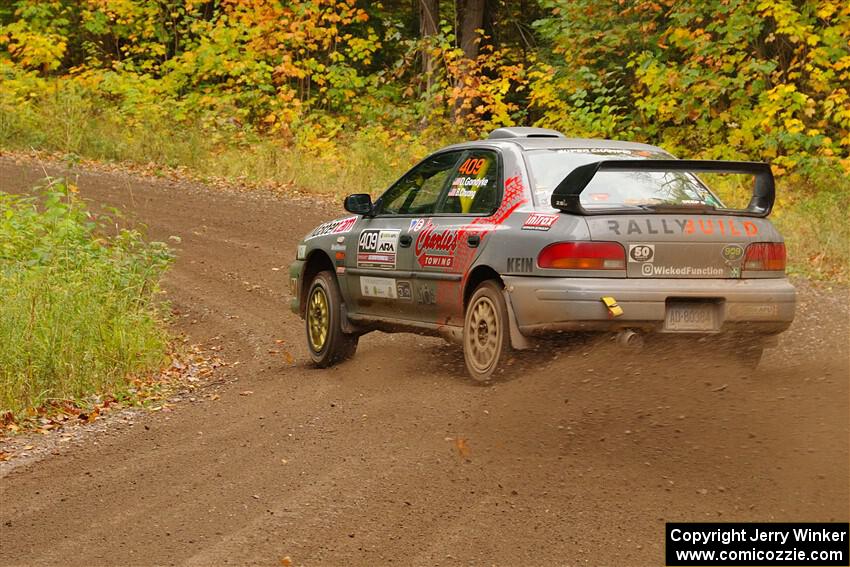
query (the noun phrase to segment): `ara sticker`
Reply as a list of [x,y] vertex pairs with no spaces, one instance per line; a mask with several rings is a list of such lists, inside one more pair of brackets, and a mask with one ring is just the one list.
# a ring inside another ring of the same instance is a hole
[[548,231],[555,223],[558,219],[560,215],[554,214],[531,213],[526,219],[522,227],[523,230]]
[[394,269],[396,265],[397,251],[400,230],[377,230],[373,229],[363,231],[358,242],[357,266],[388,269]]

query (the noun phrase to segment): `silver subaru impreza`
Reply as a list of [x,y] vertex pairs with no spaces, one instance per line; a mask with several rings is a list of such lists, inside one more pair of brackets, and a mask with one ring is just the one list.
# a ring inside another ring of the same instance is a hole
[[[485,140],[462,143],[438,150],[408,171],[374,202],[368,194],[348,195],[343,205],[351,215],[324,223],[306,235],[290,268],[291,308],[305,320],[307,344],[315,364],[325,367],[354,355],[359,337],[373,330],[441,335],[462,345],[468,373],[479,382],[491,380],[510,349],[527,349],[537,337],[567,331],[616,333],[624,343],[649,334],[731,339],[733,354],[749,366],[757,365],[766,342],[789,326],[795,313],[795,290],[785,276],[786,250],[781,236],[767,218],[775,199],[774,179],[767,163],[678,160],[659,148],[643,144],[604,140],[570,139],[553,130],[537,128],[499,128]],[[754,178],[752,196],[746,209],[729,209],[696,173],[743,173]]]

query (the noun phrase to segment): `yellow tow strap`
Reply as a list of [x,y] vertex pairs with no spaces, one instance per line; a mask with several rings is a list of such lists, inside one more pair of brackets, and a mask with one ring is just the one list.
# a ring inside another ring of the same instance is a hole
[[609,316],[613,318],[623,315],[623,310],[618,304],[615,298],[609,296],[605,296],[600,298],[601,300],[607,308],[609,313]]

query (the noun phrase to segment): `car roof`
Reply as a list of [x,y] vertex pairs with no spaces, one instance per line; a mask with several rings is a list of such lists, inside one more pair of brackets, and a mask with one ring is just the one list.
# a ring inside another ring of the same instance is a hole
[[541,150],[578,149],[613,149],[660,152],[668,153],[656,146],[641,143],[615,140],[582,138],[548,137],[516,137],[514,138],[499,138],[465,142],[452,145],[443,149],[461,149],[486,146],[494,147],[518,146],[522,151]]

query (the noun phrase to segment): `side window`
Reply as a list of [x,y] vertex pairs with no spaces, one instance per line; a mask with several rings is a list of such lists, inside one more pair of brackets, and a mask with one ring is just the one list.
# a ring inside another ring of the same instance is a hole
[[473,150],[465,153],[458,167],[452,174],[448,191],[437,207],[437,213],[452,214],[486,214],[495,211],[499,204],[500,193],[499,188],[499,163],[495,152],[484,150]]
[[381,205],[380,214],[434,214],[437,202],[445,187],[450,174],[453,172],[462,152],[456,151],[439,154],[428,158],[405,175],[381,197]]

